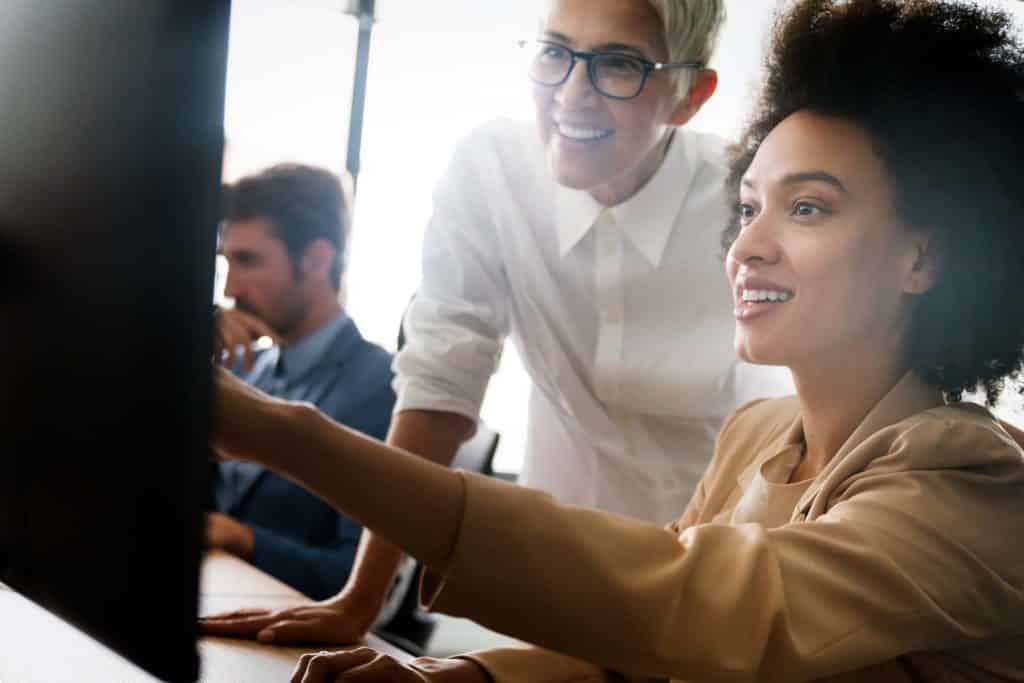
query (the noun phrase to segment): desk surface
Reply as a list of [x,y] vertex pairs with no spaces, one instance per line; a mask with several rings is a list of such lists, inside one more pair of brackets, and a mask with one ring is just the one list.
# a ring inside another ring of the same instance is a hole
[[[158,683],[156,679],[17,593],[0,585],[0,683]],[[200,586],[200,615],[247,607],[279,608],[302,604],[310,601],[290,587],[226,553],[211,553],[203,563]],[[300,655],[320,648],[287,648],[267,646],[251,641],[203,637],[198,644],[202,665],[201,683],[235,683],[242,681],[258,683],[287,682]],[[403,660],[409,660],[409,655],[371,634],[368,638],[369,645]]]

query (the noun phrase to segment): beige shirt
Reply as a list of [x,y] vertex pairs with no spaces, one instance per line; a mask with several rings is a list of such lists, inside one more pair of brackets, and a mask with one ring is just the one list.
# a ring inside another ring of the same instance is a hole
[[[820,475],[807,484],[787,485],[779,478],[780,462],[802,438],[802,425],[795,398],[760,402],[743,407],[724,425],[713,462],[681,520],[665,529],[596,511],[561,506],[543,494],[467,475],[463,524],[439,593],[433,576],[423,588],[434,609],[465,617],[548,649],[528,646],[472,654],[499,683],[668,679],[684,681],[1024,681],[1024,461],[1020,450],[987,411],[974,405],[944,406],[937,392],[908,374],[867,416]],[[790,509],[780,516],[776,501]]]

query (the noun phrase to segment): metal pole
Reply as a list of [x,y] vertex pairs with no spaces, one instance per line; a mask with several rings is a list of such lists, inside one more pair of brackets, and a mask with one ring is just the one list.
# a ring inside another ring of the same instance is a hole
[[369,55],[370,40],[375,14],[375,0],[358,0],[352,13],[357,14],[359,23],[358,43],[350,118],[346,167],[352,178],[354,196],[357,189],[360,161],[361,144]]

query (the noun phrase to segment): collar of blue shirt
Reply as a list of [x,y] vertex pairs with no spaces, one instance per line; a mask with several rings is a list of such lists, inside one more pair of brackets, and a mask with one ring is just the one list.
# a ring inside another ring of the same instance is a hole
[[280,354],[277,364],[276,374],[286,381],[294,381],[304,376],[314,368],[327,351],[330,344],[337,336],[348,320],[347,314],[342,310],[337,316],[328,323],[296,343],[280,349]]

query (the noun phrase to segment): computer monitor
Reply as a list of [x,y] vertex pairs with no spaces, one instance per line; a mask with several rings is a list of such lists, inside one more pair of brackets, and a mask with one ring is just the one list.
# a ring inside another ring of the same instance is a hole
[[227,0],[148,0],[144,2],[4,0],[0,33],[0,435],[0,580],[163,680],[197,680],[196,616],[212,405],[211,310],[220,173],[229,6]]

